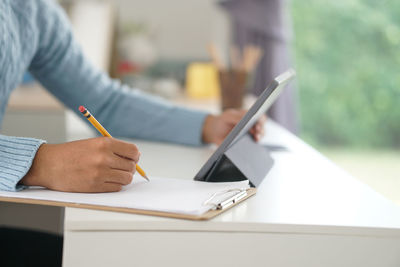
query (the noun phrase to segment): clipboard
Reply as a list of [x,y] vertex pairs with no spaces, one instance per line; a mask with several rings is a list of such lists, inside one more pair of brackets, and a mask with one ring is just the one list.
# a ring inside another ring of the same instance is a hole
[[[89,209],[105,211],[119,212],[143,215],[156,216],[171,218],[191,220],[209,220],[239,204],[256,194],[256,188],[249,188],[244,190],[239,190],[234,194],[217,202],[210,205],[210,209],[201,215],[193,215],[181,213],[168,212],[151,210],[137,209],[133,208],[115,207],[110,206],[81,203],[75,203],[59,201],[38,199],[19,197],[10,197],[2,195],[0,190],[0,201],[5,202],[41,205],[50,206],[67,207]],[[208,199],[205,199],[205,202],[212,202],[213,196]]]

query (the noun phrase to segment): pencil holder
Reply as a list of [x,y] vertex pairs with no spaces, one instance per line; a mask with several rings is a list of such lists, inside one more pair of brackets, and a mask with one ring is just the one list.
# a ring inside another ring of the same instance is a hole
[[247,72],[240,70],[222,70],[219,72],[221,95],[221,107],[223,111],[230,108],[239,109],[243,108],[243,101],[246,91]]

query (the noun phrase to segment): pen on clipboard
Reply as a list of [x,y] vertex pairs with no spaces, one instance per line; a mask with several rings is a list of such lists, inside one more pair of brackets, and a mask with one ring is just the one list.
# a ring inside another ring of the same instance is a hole
[[[94,117],[84,106],[80,106],[79,109],[79,110],[88,120],[102,135],[108,137],[112,137],[108,132]],[[136,165],[136,169],[139,174],[144,178],[149,181],[149,179],[143,169],[137,164]]]

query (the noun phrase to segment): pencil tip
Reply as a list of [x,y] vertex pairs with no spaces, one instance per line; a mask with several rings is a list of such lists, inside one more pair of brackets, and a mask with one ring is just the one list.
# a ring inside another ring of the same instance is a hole
[[148,181],[150,181],[148,177],[146,176],[148,175],[144,175],[144,178]]

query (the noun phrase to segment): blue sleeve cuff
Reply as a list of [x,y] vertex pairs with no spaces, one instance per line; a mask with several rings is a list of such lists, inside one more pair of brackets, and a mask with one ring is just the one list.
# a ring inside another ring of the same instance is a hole
[[18,183],[24,177],[29,170],[38,149],[46,141],[32,138],[14,137],[0,135],[0,190],[7,191],[19,191],[27,187]]

